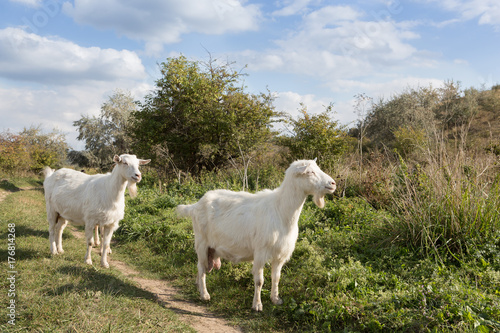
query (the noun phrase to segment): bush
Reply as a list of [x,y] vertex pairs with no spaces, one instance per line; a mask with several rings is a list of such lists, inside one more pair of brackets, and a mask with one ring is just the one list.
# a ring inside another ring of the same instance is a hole
[[23,131],[18,134],[14,134],[9,132],[0,133],[0,171],[12,174],[14,173],[21,174],[28,172],[39,172],[43,167],[48,166],[55,168],[60,167],[65,163],[68,146],[63,135],[55,131],[48,134],[43,133],[39,127],[32,127]]
[[278,142],[289,149],[288,160],[305,159],[312,159],[317,158],[320,165],[326,170],[331,169],[336,159],[347,150],[348,146],[347,132],[338,122],[332,119],[333,110],[330,104],[322,114],[314,115],[309,115],[305,106],[300,110],[303,115],[296,120],[290,117],[288,118],[287,123],[292,126],[292,136],[285,135],[278,137]]
[[427,138],[423,130],[417,130],[413,128],[409,127],[399,127],[394,133],[395,141],[394,146],[399,155],[405,158],[415,151],[419,149],[424,149],[426,144]]

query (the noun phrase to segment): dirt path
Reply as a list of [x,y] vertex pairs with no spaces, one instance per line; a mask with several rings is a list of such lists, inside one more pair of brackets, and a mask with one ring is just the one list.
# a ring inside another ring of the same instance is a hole
[[[202,306],[183,300],[179,296],[179,291],[168,283],[162,280],[148,279],[141,277],[141,273],[133,269],[123,262],[113,259],[112,256],[108,256],[109,264],[122,272],[125,276],[138,284],[142,289],[154,294],[160,304],[165,307],[175,312],[179,317],[179,319],[193,328],[198,332],[205,333],[225,333],[242,332],[240,329],[230,326],[225,320],[210,313]],[[84,239],[84,233],[78,230],[69,223],[68,228],[75,237],[80,239]],[[0,202],[12,192],[0,190]],[[98,249],[94,247],[94,252],[98,254]]]
[[[114,267],[120,271],[128,278],[137,283],[142,289],[154,294],[158,301],[165,307],[173,311],[179,315],[180,320],[194,328],[197,332],[216,333],[223,333],[242,332],[240,329],[229,326],[225,320],[210,313],[202,306],[183,300],[178,297],[179,291],[162,280],[148,279],[141,277],[139,272],[130,267],[125,263],[115,259],[110,255],[108,259],[110,266]],[[72,225],[68,225],[69,230],[77,238],[84,239],[84,233]],[[98,248],[94,248],[94,253],[99,253]]]

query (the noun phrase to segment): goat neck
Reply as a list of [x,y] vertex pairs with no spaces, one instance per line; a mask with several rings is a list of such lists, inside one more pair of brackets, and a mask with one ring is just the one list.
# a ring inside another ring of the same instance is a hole
[[117,203],[119,199],[124,198],[124,194],[128,181],[128,180],[121,175],[118,169],[118,166],[115,166],[110,174],[106,175],[107,179],[107,183],[108,187],[111,191],[108,192],[110,199]]
[[292,226],[297,224],[300,214],[306,199],[308,195],[301,189],[297,188],[295,183],[292,181],[287,181],[286,176],[285,179],[279,188],[278,187],[275,191],[277,202],[277,208],[282,218],[283,223],[286,225]]

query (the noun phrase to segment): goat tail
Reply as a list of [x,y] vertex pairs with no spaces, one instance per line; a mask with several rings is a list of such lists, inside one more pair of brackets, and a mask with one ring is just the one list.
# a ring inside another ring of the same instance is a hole
[[191,216],[192,206],[194,205],[178,205],[176,209],[178,218],[179,217],[189,217]]
[[46,166],[42,171],[43,174],[45,179],[52,175],[53,174],[55,170],[51,169],[50,167]]

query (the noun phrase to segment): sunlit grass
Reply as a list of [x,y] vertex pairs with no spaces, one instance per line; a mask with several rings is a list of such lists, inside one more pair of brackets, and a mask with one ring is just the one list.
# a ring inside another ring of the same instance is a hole
[[[85,245],[81,239],[75,239],[66,229],[63,238],[65,253],[57,256],[51,256],[49,250],[47,221],[45,215],[45,205],[42,192],[37,189],[31,190],[19,190],[20,183],[3,185],[12,191],[0,204],[0,215],[2,239],[6,239],[8,225],[15,225],[15,263],[13,268],[17,272],[15,283],[16,297],[10,297],[7,292],[7,281],[3,279],[0,300],[5,307],[11,299],[15,299],[16,309],[15,325],[2,321],[0,331],[25,331],[104,332],[189,332],[190,328],[177,321],[175,314],[159,305],[152,294],[141,289],[113,268],[105,270],[84,264]],[[7,267],[7,252],[5,248],[1,253],[4,271]]]

